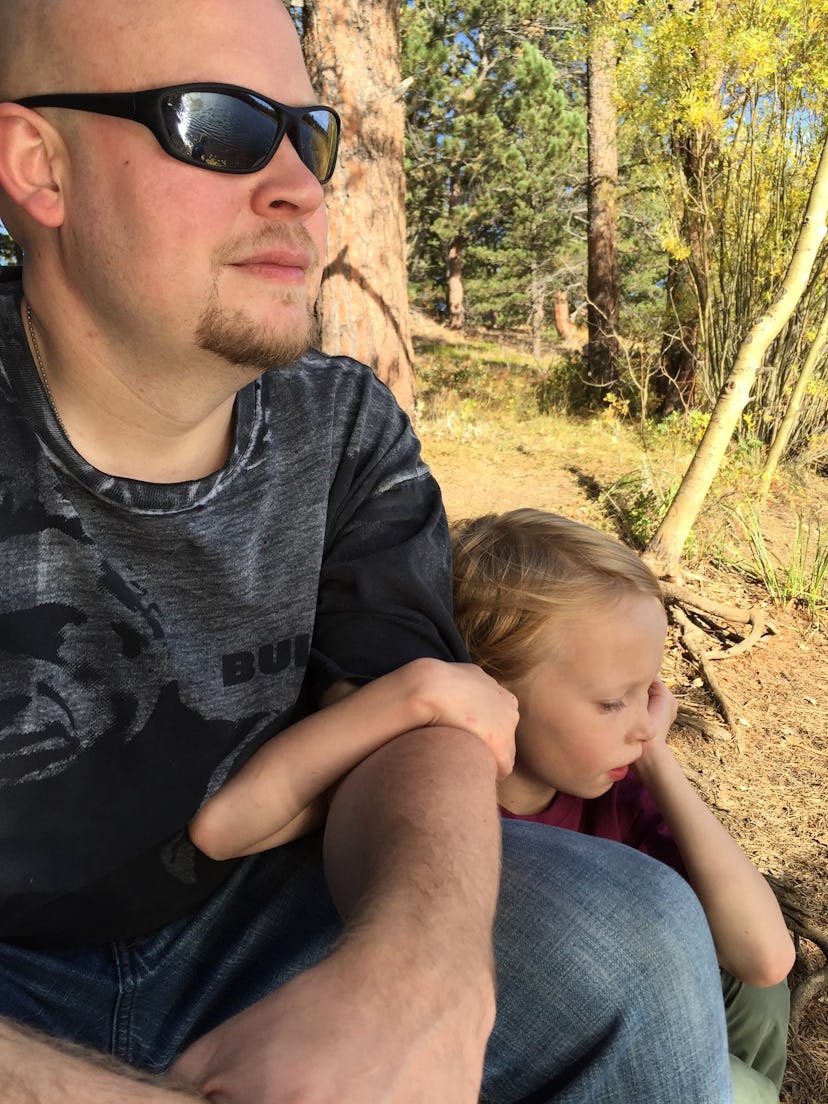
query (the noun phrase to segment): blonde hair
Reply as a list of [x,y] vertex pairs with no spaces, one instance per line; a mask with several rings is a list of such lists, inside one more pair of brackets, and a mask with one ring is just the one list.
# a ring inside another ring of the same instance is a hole
[[592,612],[633,593],[656,597],[663,605],[663,595],[657,578],[634,551],[614,538],[584,524],[543,511],[527,508],[460,521],[451,526],[454,561],[454,617],[472,660],[497,679],[511,684],[527,674],[540,658],[538,639],[552,619]]

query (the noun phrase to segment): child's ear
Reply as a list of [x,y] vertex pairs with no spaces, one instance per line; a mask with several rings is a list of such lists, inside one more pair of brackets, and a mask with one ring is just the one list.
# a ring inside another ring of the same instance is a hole
[[34,221],[44,226],[54,228],[62,225],[64,218],[64,194],[60,182],[58,169],[64,147],[58,132],[46,119],[32,110],[9,102],[0,103],[0,186],[14,203]]

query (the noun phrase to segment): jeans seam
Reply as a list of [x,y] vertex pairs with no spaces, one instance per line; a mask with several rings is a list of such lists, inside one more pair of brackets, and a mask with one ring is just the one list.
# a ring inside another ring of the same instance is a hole
[[128,1063],[131,1059],[131,1023],[136,984],[128,946],[124,943],[112,943],[112,951],[117,979],[117,994],[113,1009],[111,1050],[113,1055]]

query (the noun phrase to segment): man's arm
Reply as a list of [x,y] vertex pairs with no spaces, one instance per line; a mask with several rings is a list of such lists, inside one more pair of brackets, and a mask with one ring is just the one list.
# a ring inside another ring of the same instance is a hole
[[0,1098],[4,1104],[130,1104],[184,1104],[188,1101],[205,1103],[205,1098],[191,1088],[165,1078],[142,1073],[112,1058],[67,1042],[53,1039],[0,1018]]
[[176,1074],[228,1104],[281,1104],[302,1097],[348,1104],[416,1104],[426,1101],[477,1104],[486,1042],[494,1020],[494,989],[491,932],[498,887],[500,835],[495,796],[496,763],[480,741],[466,733],[428,728],[407,734],[384,746],[357,767],[339,787],[331,805],[326,836],[326,866],[332,892],[347,922],[346,935],[330,957],[199,1040],[175,1065]]
[[483,740],[495,757],[501,778],[510,772],[513,760],[517,705],[515,697],[474,665],[420,658],[343,696],[334,687],[334,703],[303,719],[272,738],[203,807],[188,827],[191,840],[202,851],[217,860],[249,854],[285,843],[316,826],[325,815],[310,805],[365,757],[398,735],[425,726],[441,725],[465,730]]

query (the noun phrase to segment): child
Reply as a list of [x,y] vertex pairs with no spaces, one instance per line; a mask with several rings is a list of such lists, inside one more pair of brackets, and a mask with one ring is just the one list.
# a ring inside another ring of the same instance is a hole
[[189,825],[189,835],[195,846],[214,859],[237,857],[275,847],[310,831],[325,819],[325,791],[365,757],[396,736],[416,728],[440,725],[462,729],[482,739],[493,753],[500,778],[512,769],[517,708],[514,696],[473,665],[421,658],[344,696],[279,733],[259,749],[230,780],[209,799]]
[[674,867],[692,883],[707,915],[722,970],[736,1103],[777,1101],[784,1070],[789,1000],[785,979],[794,959],[794,948],[774,895],[764,879],[696,793],[665,740],[676,713],[676,700],[659,677],[667,625],[659,582],[635,553],[610,537],[577,522],[535,510],[524,509],[467,521],[454,526],[455,618],[473,661],[517,695],[520,712],[514,770],[498,784],[502,815],[566,828],[628,844]]

